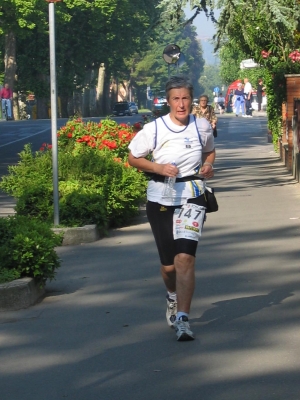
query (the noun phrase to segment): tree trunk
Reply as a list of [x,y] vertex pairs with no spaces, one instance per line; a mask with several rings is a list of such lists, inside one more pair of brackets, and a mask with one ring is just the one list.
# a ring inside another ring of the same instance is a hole
[[49,105],[49,100],[46,98],[37,98],[37,118],[40,119],[46,119],[50,118],[49,114],[48,103]]
[[114,104],[114,103],[118,101],[118,88],[119,90],[118,78],[112,77],[111,84],[111,92],[110,105],[110,109],[112,109]]
[[61,117],[64,118],[68,118],[69,116],[68,109],[68,105],[69,97],[66,95],[62,95],[60,96],[61,106]]
[[83,102],[82,97],[83,97],[81,92],[74,92],[73,99],[73,115],[74,115],[78,117],[83,117]]
[[5,50],[4,55],[5,77],[5,83],[8,83],[13,92],[13,98],[12,107],[13,111],[14,119],[19,119],[18,95],[14,90],[16,71],[17,66],[16,63],[16,38],[14,32],[11,31],[5,35]]
[[104,97],[105,77],[105,64],[103,63],[101,63],[99,67],[98,76],[97,90],[96,99],[96,104],[98,115],[103,115],[105,114],[104,103]]
[[90,116],[92,117],[96,117],[97,116],[96,101],[96,95],[95,76],[95,71],[96,70],[92,69],[90,74],[90,78],[89,87],[90,88],[89,105]]

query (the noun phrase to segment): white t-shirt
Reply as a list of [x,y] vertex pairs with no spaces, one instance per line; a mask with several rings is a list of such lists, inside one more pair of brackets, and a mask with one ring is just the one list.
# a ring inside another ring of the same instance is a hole
[[244,93],[247,94],[251,93],[252,91],[252,86],[250,82],[246,82],[244,88]]
[[[134,137],[129,146],[133,156],[137,158],[146,156],[151,152],[153,161],[160,164],[175,163],[179,170],[178,178],[183,177],[192,176],[199,173],[202,163],[202,152],[211,152],[214,148],[214,139],[210,123],[204,118],[195,118],[191,114],[188,126],[180,126],[173,123],[169,114],[145,125],[143,129]],[[162,194],[164,186],[164,182],[157,182],[150,180],[148,185],[147,194],[148,200],[165,205],[177,205],[184,204],[188,198],[193,198],[202,194],[205,188],[205,183],[201,180],[196,180],[184,182],[176,182],[174,186],[173,195],[172,199],[163,198]]]

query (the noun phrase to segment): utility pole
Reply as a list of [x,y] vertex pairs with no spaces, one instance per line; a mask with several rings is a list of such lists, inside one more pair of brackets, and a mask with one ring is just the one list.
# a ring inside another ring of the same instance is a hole
[[49,5],[49,33],[50,55],[50,79],[51,101],[51,126],[52,148],[52,159],[53,181],[53,190],[54,212],[54,225],[59,225],[59,201],[58,178],[58,156],[57,133],[57,96],[56,73],[56,63],[55,40],[55,3],[63,1],[61,0],[45,0]]

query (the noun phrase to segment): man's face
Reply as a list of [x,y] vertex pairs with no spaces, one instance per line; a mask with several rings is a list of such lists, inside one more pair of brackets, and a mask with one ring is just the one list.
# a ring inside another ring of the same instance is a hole
[[199,104],[200,106],[205,107],[207,106],[207,98],[205,97],[203,97],[199,99]]
[[170,106],[170,116],[173,122],[185,124],[188,119],[191,109],[192,99],[189,90],[185,88],[181,88],[175,89],[176,88],[169,90],[169,95],[168,102]]
[[9,88],[9,84],[6,83],[5,86],[6,90],[7,89]]

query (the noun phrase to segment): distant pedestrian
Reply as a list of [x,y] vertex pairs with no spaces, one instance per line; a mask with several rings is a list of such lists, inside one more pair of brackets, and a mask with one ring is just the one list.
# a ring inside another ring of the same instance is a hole
[[252,92],[252,86],[248,78],[244,78],[244,89],[245,103],[246,113],[246,117],[252,117],[252,97],[253,99]]
[[264,90],[266,89],[264,85],[263,84],[263,80],[261,78],[258,80],[257,91],[257,99],[258,107],[258,111],[261,111],[262,99],[262,95]]
[[235,90],[233,100],[233,106],[235,110],[236,117],[238,117],[241,111],[242,117],[245,117],[245,103],[243,86],[241,82],[239,83],[238,84],[238,88]]
[[209,122],[211,125],[213,129],[213,133],[214,137],[217,137],[217,127],[216,129],[217,122],[217,118],[215,114],[214,108],[210,105],[208,105],[208,96],[206,95],[201,95],[199,99],[199,105],[194,105],[192,110],[192,114],[196,116],[198,118],[206,118]]
[[12,110],[11,104],[12,104],[13,93],[11,89],[9,88],[9,84],[7,83],[6,82],[3,88],[2,88],[0,92],[0,96],[2,107],[2,115],[3,117],[6,113],[7,111],[7,117],[8,119],[12,119],[12,114],[11,110]]
[[218,93],[216,93],[214,99],[214,107],[215,111],[218,111],[218,105],[219,97]]
[[222,93],[221,92],[218,98],[218,106],[220,114],[223,114],[225,111],[225,99]]

